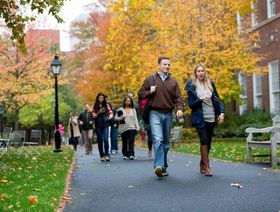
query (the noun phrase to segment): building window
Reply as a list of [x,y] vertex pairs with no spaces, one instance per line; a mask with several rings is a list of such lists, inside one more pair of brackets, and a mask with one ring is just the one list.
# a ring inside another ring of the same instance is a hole
[[275,0],[267,0],[267,10],[268,18],[269,18],[273,17],[276,13],[276,7]]
[[279,68],[278,61],[274,61],[268,64],[269,68],[269,76],[270,102],[270,112],[273,113],[279,113],[280,111],[280,87],[279,72]]
[[256,26],[258,24],[257,17],[257,2],[251,2],[251,6],[252,12],[251,17],[252,23],[252,27]]
[[242,31],[244,28],[244,18],[239,14],[241,13],[237,12],[237,27],[239,31]]
[[247,76],[243,73],[239,73],[238,78],[239,83],[241,87],[241,92],[240,97],[242,102],[241,103],[239,107],[240,114],[243,114],[246,110],[247,112]]
[[263,108],[262,103],[262,76],[254,74],[253,77],[253,87],[254,103],[254,107],[260,109],[262,109]]

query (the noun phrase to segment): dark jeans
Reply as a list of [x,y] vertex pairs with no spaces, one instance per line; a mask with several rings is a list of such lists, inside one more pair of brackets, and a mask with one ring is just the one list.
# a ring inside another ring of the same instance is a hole
[[96,127],[96,131],[98,144],[98,148],[100,156],[100,157],[109,156],[109,146],[108,139],[109,127]]
[[111,128],[111,136],[110,134],[111,138],[111,150],[118,150],[118,128],[113,126]]
[[214,130],[215,123],[213,122],[214,123],[205,122],[205,127],[201,128],[196,128],[198,134],[200,139],[200,144],[203,145],[207,145],[208,147],[208,152],[209,152],[211,148],[211,144]]
[[122,152],[123,156],[124,156],[128,157],[133,156],[135,155],[134,150],[134,145],[136,130],[128,130],[126,131],[121,134],[122,140]]
[[149,126],[147,129],[148,144],[148,149],[151,150],[152,150],[152,143],[153,145],[152,136],[151,129]]

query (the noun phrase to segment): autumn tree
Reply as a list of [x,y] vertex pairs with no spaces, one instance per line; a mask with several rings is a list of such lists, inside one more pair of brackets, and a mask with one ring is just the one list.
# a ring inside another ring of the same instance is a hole
[[[16,40],[19,44],[20,49],[24,49],[24,41],[26,26],[28,22],[36,20],[36,16],[45,12],[54,17],[59,23],[64,22],[58,14],[65,1],[66,0],[54,0],[50,1],[32,0],[19,0],[21,1],[13,0],[0,0],[0,16],[4,21],[7,27],[11,30],[12,34],[11,39]],[[23,8],[27,8],[34,13],[23,14]]]
[[47,69],[53,57],[50,51],[51,44],[41,38],[31,31],[27,34],[26,41],[27,53],[23,54],[19,48],[20,44],[15,41],[11,41],[7,36],[2,36],[0,43],[0,78],[1,82],[0,93],[0,102],[6,106],[9,110],[14,110],[15,114],[15,129],[18,129],[20,111],[26,106],[37,101],[41,95],[48,93],[53,83]]
[[99,12],[92,12],[86,20],[82,21],[75,22],[72,27],[71,35],[79,40],[77,44],[74,52],[69,55],[69,59],[70,63],[68,69],[70,74],[74,80],[72,82],[75,86],[79,93],[83,101],[91,104],[95,101],[95,97],[99,92],[108,93],[110,88],[112,87],[112,73],[104,70],[105,61],[105,57],[104,53],[106,45],[107,32],[109,28],[109,23],[110,17],[109,13],[97,11]]
[[148,75],[155,72],[157,68],[156,60],[158,56],[163,55],[169,56],[172,60],[172,68],[171,73],[179,80],[181,88],[183,89],[187,79],[193,74],[194,66],[198,64],[204,64],[211,77],[217,82],[217,86],[224,101],[228,104],[231,100],[239,98],[240,88],[235,78],[237,69],[247,73],[258,71],[257,66],[260,57],[253,52],[254,47],[253,43],[257,40],[257,36],[252,34],[248,35],[237,31],[236,16],[237,11],[242,8],[242,13],[248,13],[250,9],[250,1],[234,0],[223,1],[219,0],[192,0],[186,1],[178,0],[156,1],[150,0],[143,2],[133,0],[112,1],[110,11],[112,18],[107,42],[106,51],[107,60],[105,67],[115,75],[114,84],[124,93],[130,90],[137,91],[144,78]]
[[158,55],[156,52],[158,51],[155,41],[155,37],[156,30],[152,23],[152,14],[158,7],[156,4],[157,1],[151,0],[145,1],[119,1],[112,3],[110,10],[109,10],[112,15],[111,24],[107,38],[106,53],[106,63],[105,68],[114,74],[114,81],[115,93],[112,95],[124,95],[131,91],[135,93],[139,88],[144,77],[151,73],[155,70],[156,66],[157,65],[150,61],[155,61]]

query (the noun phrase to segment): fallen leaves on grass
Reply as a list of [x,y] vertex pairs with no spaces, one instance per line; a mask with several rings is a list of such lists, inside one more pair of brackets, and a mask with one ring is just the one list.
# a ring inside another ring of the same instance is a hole
[[37,197],[33,196],[29,196],[28,199],[31,204],[37,204],[38,202],[38,201]]
[[0,194],[0,201],[3,201],[8,198],[8,194],[4,193],[2,194]]

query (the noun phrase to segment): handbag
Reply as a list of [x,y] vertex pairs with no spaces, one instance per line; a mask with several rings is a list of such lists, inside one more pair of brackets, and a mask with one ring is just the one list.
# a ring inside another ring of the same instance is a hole
[[74,138],[73,137],[69,137],[68,139],[68,143],[71,145],[75,144],[74,143]]
[[213,91],[213,104],[214,110],[216,115],[219,115],[221,112],[220,104],[221,102],[218,96],[216,96],[216,95]]

